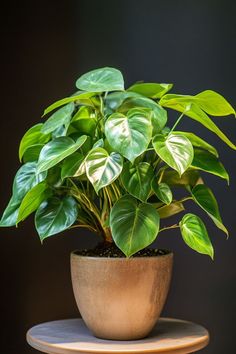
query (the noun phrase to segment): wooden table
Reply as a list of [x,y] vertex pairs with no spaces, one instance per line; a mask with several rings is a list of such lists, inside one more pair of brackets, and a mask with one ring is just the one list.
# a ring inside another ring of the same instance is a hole
[[132,354],[136,353],[183,354],[195,352],[205,347],[209,341],[209,335],[207,330],[203,327],[194,323],[170,318],[161,318],[149,336],[145,339],[133,341],[118,341],[104,340],[94,337],[85,325],[82,319],[72,319],[49,322],[40,324],[33,327],[27,332],[27,340],[30,345],[41,352],[52,354],[75,354],[79,353],[102,354]]

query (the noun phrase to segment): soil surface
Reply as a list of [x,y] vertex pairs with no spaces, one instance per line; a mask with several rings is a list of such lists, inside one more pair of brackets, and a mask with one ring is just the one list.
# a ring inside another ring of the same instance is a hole
[[[126,257],[120,249],[113,243],[103,244],[105,243],[99,243],[95,248],[91,249],[77,250],[76,254],[84,256],[97,257],[119,258],[124,258]],[[159,256],[164,255],[169,253],[169,251],[155,248],[146,248],[142,250],[133,255],[132,257],[142,257]]]

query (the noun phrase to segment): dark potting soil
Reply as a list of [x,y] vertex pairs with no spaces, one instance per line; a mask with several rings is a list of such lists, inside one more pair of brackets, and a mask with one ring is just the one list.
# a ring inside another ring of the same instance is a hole
[[[111,243],[107,244],[101,243],[96,246],[96,247],[92,249],[88,249],[80,250],[76,251],[76,254],[83,256],[98,257],[119,258],[124,258],[126,257],[123,253],[115,244]],[[169,251],[155,248],[147,248],[137,252],[137,253],[132,256],[133,257],[146,257],[159,256],[164,255],[169,253]]]

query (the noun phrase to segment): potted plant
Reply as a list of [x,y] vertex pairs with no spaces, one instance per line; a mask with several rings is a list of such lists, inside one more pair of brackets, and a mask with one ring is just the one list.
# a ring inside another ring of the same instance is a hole
[[[94,250],[74,251],[71,256],[71,267],[73,287],[77,303],[82,316],[88,326],[96,336],[111,339],[135,339],[144,337],[151,331],[159,316],[166,298],[170,282],[173,256],[172,252],[149,247],[162,231],[179,228],[184,242],[192,249],[213,259],[213,247],[203,222],[197,215],[185,212],[186,201],[194,202],[207,213],[217,227],[229,235],[222,221],[216,199],[211,190],[204,182],[200,173],[207,172],[229,181],[229,176],[219,159],[217,149],[190,131],[178,131],[178,124],[184,116],[198,121],[232,148],[236,147],[216,125],[209,116],[224,116],[236,113],[231,105],[219,94],[208,89],[196,95],[169,94],[172,84],[145,83],[139,82],[125,90],[122,74],[116,69],[107,67],[94,70],[81,76],[76,82],[77,92],[52,104],[45,110],[44,115],[50,115],[45,122],[36,124],[26,132],[20,143],[19,158],[23,164],[16,174],[13,184],[12,196],[0,222],[1,227],[17,225],[31,214],[35,212],[35,226],[41,240],[71,228],[85,228],[98,234],[103,241]],[[181,112],[173,126],[169,126],[166,108]],[[179,213],[183,213],[178,224],[165,226],[165,219]],[[186,192],[181,199],[176,198],[173,193],[178,186]]]

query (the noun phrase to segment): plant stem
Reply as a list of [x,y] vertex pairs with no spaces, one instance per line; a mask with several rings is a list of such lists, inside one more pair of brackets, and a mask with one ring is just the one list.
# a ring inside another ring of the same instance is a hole
[[176,127],[184,115],[185,114],[185,110],[179,117],[173,126],[168,135],[172,133],[172,132]]
[[184,202],[189,200],[193,200],[193,198],[191,197],[186,197],[178,201],[180,202]]
[[173,224],[175,225],[165,227],[159,230],[159,233],[166,230],[171,229],[179,228],[180,226],[177,224]]

